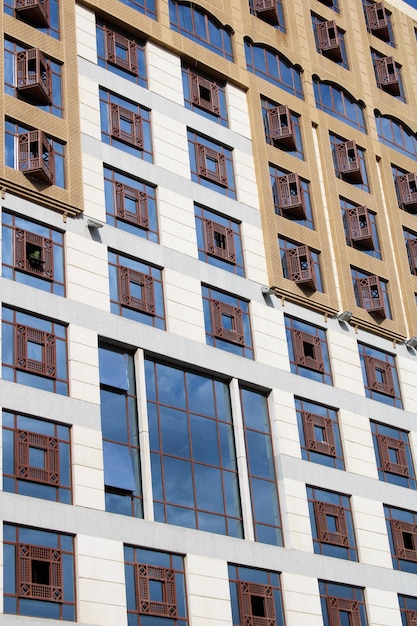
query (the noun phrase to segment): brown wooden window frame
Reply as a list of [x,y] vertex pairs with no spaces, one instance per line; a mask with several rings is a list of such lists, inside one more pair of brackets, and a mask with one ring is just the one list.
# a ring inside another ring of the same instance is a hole
[[[250,626],[277,626],[274,597],[272,586],[259,583],[244,581],[239,581],[237,587],[241,616],[241,623]],[[253,603],[251,599],[255,597],[261,599],[263,603],[263,611],[264,615],[260,616],[253,612]]]
[[417,611],[415,610],[406,610],[402,612],[406,615],[407,626],[417,626]]
[[[384,41],[388,41],[390,37],[389,34],[388,22],[388,18],[386,10],[382,2],[377,2],[370,5],[366,6],[366,13],[369,30],[376,36],[384,40]],[[378,12],[381,12],[381,16],[378,15]]]
[[[153,277],[142,272],[121,265],[117,267],[120,305],[154,316],[156,312],[155,307],[154,288]],[[142,300],[132,295],[130,285],[132,282],[142,287]]]
[[[136,41],[123,36],[105,27],[104,28],[106,50],[106,60],[110,63],[138,77],[137,53],[136,55],[137,46]],[[117,54],[117,48],[118,44],[126,50],[126,59],[125,59]]]
[[[378,433],[377,432],[376,437],[383,471],[403,476],[408,478],[410,476],[407,459],[404,441]],[[395,449],[398,457],[398,461],[397,463],[390,461],[389,449]]]
[[[56,338],[54,334],[50,333],[18,323],[15,323],[15,368],[30,373],[46,377],[52,379],[56,379],[57,373],[56,348]],[[28,341],[42,346],[42,362],[28,357],[28,349],[27,351]]]
[[[310,451],[327,455],[336,458],[336,448],[333,430],[333,424],[331,419],[306,411],[302,411],[301,414],[305,434],[306,446]],[[323,432],[323,440],[318,440],[315,435],[314,426],[318,426]]]
[[330,596],[325,598],[328,610],[329,622],[329,626],[341,626],[340,615],[340,611],[347,612],[350,614],[351,618],[350,622],[352,626],[361,626],[361,620],[358,601]]
[[[311,255],[310,248],[307,246],[303,245],[292,248],[289,248],[285,250],[286,261],[289,275],[288,278],[297,284],[315,290],[317,289],[314,265]],[[308,268],[302,269],[302,263],[306,262]]]
[[[41,483],[57,487],[60,485],[60,473],[59,450],[58,440],[56,438],[34,432],[18,429],[15,436],[15,473],[17,478],[34,482]],[[44,452],[44,468],[30,465],[30,448],[35,448]]]
[[[347,548],[351,547],[350,545],[345,515],[345,511],[343,507],[335,504],[314,500],[314,508],[317,527],[318,540],[322,543],[325,543],[340,546]],[[339,530],[337,531],[332,531],[328,529],[327,520],[327,515],[337,519],[336,525]]]
[[[373,250],[374,246],[371,223],[369,217],[369,212],[367,206],[357,206],[359,207],[349,208],[346,213],[349,235],[350,239],[358,246],[368,250]],[[361,218],[365,220],[367,226],[361,226]]]
[[363,183],[359,156],[357,146],[355,141],[350,140],[345,142],[339,143],[335,146],[338,170],[342,176],[344,176],[349,181],[357,183]]
[[280,209],[284,214],[297,219],[306,219],[304,197],[300,177],[295,173],[290,173],[288,174],[277,178],[278,205]]
[[[391,519],[391,526],[395,555],[400,559],[417,562],[417,525],[415,524],[395,519]],[[412,538],[412,542],[415,547],[412,549],[406,547],[404,539],[404,534],[410,535]]]
[[[220,118],[220,104],[218,92],[218,85],[216,81],[208,79],[194,72],[190,71],[188,75],[189,79],[191,101],[193,105],[203,109]],[[208,97],[204,96],[207,91]]]
[[50,67],[42,52],[37,48],[31,48],[15,53],[16,65],[16,88],[19,93],[26,95],[44,104],[52,104],[52,79]]
[[[321,339],[317,336],[298,329],[291,328],[292,341],[296,365],[303,367],[322,373],[324,373],[325,369],[321,346]],[[306,354],[304,347],[305,344],[311,347],[312,356]]]
[[[379,277],[375,275],[365,277],[357,278],[357,291],[360,304],[359,306],[371,314],[377,315],[382,318],[386,317],[385,305],[384,304],[383,293]],[[375,289],[380,297],[374,297],[372,294]]]
[[[53,241],[49,239],[21,228],[15,227],[14,232],[14,269],[20,271],[33,275],[52,282],[54,281],[54,250]],[[40,257],[32,260],[28,251],[29,247],[34,247],[34,252],[40,251]]]
[[400,86],[398,72],[394,57],[384,57],[376,59],[375,63],[377,75],[378,86],[392,95],[396,96],[400,95]]
[[[124,221],[131,223],[144,229],[149,230],[148,197],[146,193],[122,183],[114,181],[115,209],[116,217]],[[125,198],[131,198],[135,203],[138,210],[134,213],[127,209],[125,205]]]
[[417,209],[417,174],[408,172],[402,175],[396,176],[396,180],[400,198],[401,203],[408,209]]
[[24,175],[38,180],[49,185],[53,185],[55,176],[54,165],[54,150],[45,133],[39,130],[34,130],[18,134],[18,168]]
[[[142,150],[143,150],[144,146],[142,123],[142,118],[139,113],[135,113],[129,109],[114,103],[110,103],[110,135],[118,140]],[[121,129],[121,121],[122,119],[126,120],[131,126],[131,132],[129,133]]]
[[[367,385],[371,390],[394,398],[396,396],[394,383],[390,364],[385,361],[376,358],[368,355],[364,355],[364,360],[367,379]],[[376,374],[377,370],[381,371],[385,382],[378,381]]]
[[[20,543],[16,545],[17,553],[17,575],[18,597],[39,600],[55,602],[63,602],[62,555],[61,550],[37,545],[25,544]],[[49,584],[39,583],[34,580],[34,562],[40,562],[49,565]]]
[[[225,156],[221,153],[200,143],[196,143],[196,162],[198,175],[214,182],[224,187],[228,187],[226,161]],[[207,160],[209,159],[215,163],[215,171],[213,171],[207,167]]]
[[[210,307],[212,322],[213,335],[216,337],[235,344],[244,346],[245,342],[243,322],[241,309],[218,300],[210,299]],[[232,329],[224,328],[222,316],[224,315],[231,318],[232,322]]]
[[317,32],[318,46],[322,53],[329,57],[332,60],[338,62],[342,61],[342,52],[339,34],[337,26],[334,20],[317,23]]
[[28,21],[33,23],[40,27],[49,27],[49,0],[15,0],[14,8],[17,15]]
[[[175,619],[178,615],[176,596],[175,574],[173,569],[166,568],[153,565],[137,563],[135,567],[135,575],[137,599],[137,606],[139,614],[143,614],[153,616],[158,616]],[[157,581],[162,585],[164,601],[156,601],[151,598],[150,587],[150,581]]]
[[[210,219],[203,218],[203,226],[205,250],[207,254],[223,260],[235,265],[236,263],[236,257],[234,241],[234,234],[233,229],[220,224]],[[217,243],[216,234],[222,239],[223,247],[218,245]]]
[[276,0],[254,0],[254,11],[256,16],[265,21],[275,26],[279,26],[279,15]]
[[270,135],[274,142],[285,149],[294,150],[296,149],[296,141],[295,134],[291,117],[291,111],[287,105],[279,105],[275,107],[267,109],[267,113],[269,130]]

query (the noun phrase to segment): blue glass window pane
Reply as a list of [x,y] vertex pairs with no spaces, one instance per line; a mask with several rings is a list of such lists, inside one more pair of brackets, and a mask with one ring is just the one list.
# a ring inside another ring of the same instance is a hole
[[103,437],[109,439],[126,443],[128,443],[128,436],[126,416],[126,396],[123,394],[112,392],[105,390],[101,390],[101,416]]
[[168,457],[163,459],[164,480],[166,500],[168,502],[193,507],[194,503],[192,475],[192,466],[189,461],[184,461]]
[[163,453],[170,454],[184,458],[190,458],[190,450],[188,434],[188,425],[187,414],[181,411],[164,407],[160,407],[160,422]]
[[110,487],[119,488],[125,491],[136,492],[136,486],[135,475],[129,448],[126,446],[119,445],[105,441],[103,441],[104,475],[105,484]]
[[190,422],[192,442],[192,446],[193,460],[214,465],[220,465],[217,437],[216,421],[191,415]]

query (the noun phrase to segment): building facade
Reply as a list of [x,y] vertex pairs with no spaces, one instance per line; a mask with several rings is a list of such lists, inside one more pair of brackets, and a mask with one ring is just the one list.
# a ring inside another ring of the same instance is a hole
[[417,481],[417,136],[416,132],[417,12],[401,0],[381,3],[368,0],[198,0],[4,0],[3,19],[1,194],[2,412],[1,569],[0,620],[5,626],[60,621],[100,626],[409,626],[417,625]]

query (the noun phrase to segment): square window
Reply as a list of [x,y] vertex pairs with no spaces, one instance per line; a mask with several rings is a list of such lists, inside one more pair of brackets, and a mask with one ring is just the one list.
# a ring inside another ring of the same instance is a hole
[[197,72],[195,68],[183,65],[182,70],[182,76],[185,106],[206,118],[224,126],[228,126],[228,117],[226,101],[225,84],[209,75]]
[[416,489],[416,484],[414,470],[410,448],[408,434],[408,432],[386,425],[371,421],[371,427],[379,477],[381,480],[405,487]]
[[366,614],[363,590],[357,587],[350,586],[329,582],[319,580],[319,585],[324,626],[368,626]]
[[381,401],[392,406],[402,408],[402,404],[400,391],[394,356],[364,344],[358,343],[359,352],[361,363],[366,395],[371,398]]
[[280,252],[282,269],[284,278],[292,281],[298,285],[306,294],[315,291],[323,292],[323,285],[320,268],[320,253],[312,249],[308,246],[299,244],[279,236],[278,241]]
[[344,37],[344,33],[333,20],[327,21],[317,15],[312,13],[312,22],[316,45],[317,52],[325,56],[345,68],[349,69]]
[[244,275],[242,243],[241,244],[240,225],[236,222],[227,217],[217,214],[202,206],[195,204],[195,212],[197,236],[199,255],[200,259],[210,264],[241,276]]
[[328,384],[332,384],[330,365],[325,331],[315,326],[285,315],[285,321],[291,368],[291,372]]
[[280,583],[280,575],[275,572],[228,564],[229,574],[230,593],[232,600],[232,618],[235,625],[251,624],[260,626],[284,624],[284,618],[282,600],[282,591]]
[[393,567],[398,570],[414,573],[417,573],[417,514],[414,512],[396,508],[385,505],[384,509],[391,549]]
[[352,267],[351,272],[356,303],[360,308],[364,309],[370,314],[376,318],[381,320],[385,318],[392,319],[389,299],[388,294],[388,282],[375,275],[369,275],[362,271]]
[[188,139],[191,173],[191,177],[193,181],[219,192],[236,200],[236,194],[234,174],[232,160],[232,150],[229,148],[208,138],[202,136],[193,131],[188,130]]

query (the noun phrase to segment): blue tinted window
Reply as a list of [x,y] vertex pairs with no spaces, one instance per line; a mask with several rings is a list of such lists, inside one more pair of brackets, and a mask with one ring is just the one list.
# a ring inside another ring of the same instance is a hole
[[[264,124],[265,133],[265,137],[268,144],[287,152],[302,160],[304,159],[304,155],[301,137],[300,116],[288,110],[289,118],[286,112],[279,116],[280,109],[280,105],[265,98],[261,98],[262,115]],[[273,121],[278,119],[278,123]],[[285,128],[281,125],[285,123]],[[275,114],[278,110],[278,115]]]
[[199,259],[220,268],[240,276],[244,276],[244,266],[240,228],[239,223],[199,205],[195,204],[196,229],[199,254]]
[[351,586],[319,580],[319,586],[324,626],[333,626],[336,622],[342,626],[350,626],[350,624],[355,624],[355,626],[368,626],[363,589]]
[[377,464],[379,479],[390,483],[409,488],[416,489],[416,480],[409,441],[409,437],[407,432],[388,425],[371,421],[371,428]]
[[339,428],[337,411],[335,409],[300,398],[296,398],[295,401],[302,456],[303,459],[331,467],[340,469],[344,469],[343,453]]
[[210,139],[191,130],[188,130],[188,140],[191,174],[192,180],[208,188],[216,191],[236,200],[236,188],[232,158],[232,149],[222,144],[215,142]]
[[285,323],[291,370],[294,374],[304,376],[316,381],[328,384],[332,384],[332,380],[326,336],[326,331],[316,326],[285,315]]
[[256,5],[255,0],[249,0],[249,5],[251,14],[255,15],[260,18],[274,26],[275,28],[284,33],[286,32],[285,26],[283,5],[282,0],[275,0],[275,6],[277,18],[277,23],[266,18],[261,10],[256,11]]
[[139,12],[144,14],[153,19],[156,19],[156,0],[119,0],[123,3]]
[[281,88],[286,91],[303,99],[303,92],[301,80],[301,70],[298,66],[293,65],[278,52],[265,46],[253,44],[251,40],[245,38],[245,48],[247,68],[248,70]]
[[[301,269],[313,275],[314,279],[315,290],[322,292],[324,291],[320,268],[320,253],[309,248],[307,255],[300,255],[300,259],[299,264]],[[278,239],[282,266],[284,278],[291,280],[294,280],[287,252],[289,250],[301,249],[303,250],[307,247],[280,237]]]
[[346,240],[348,246],[358,249],[368,255],[378,259],[382,259],[381,248],[376,223],[376,214],[368,209],[362,213],[358,214],[358,205],[344,198],[340,197],[340,203]]
[[366,309],[371,313],[374,311],[383,317],[388,319],[392,319],[388,290],[388,281],[383,279],[375,276],[352,267],[351,272],[354,293],[357,306]]
[[252,623],[256,623],[258,616],[262,623],[269,623],[278,626],[284,626],[285,622],[283,609],[282,592],[279,573],[270,571],[229,564],[228,569],[229,575],[230,595],[232,607],[232,618],[234,626],[241,626]]
[[412,511],[401,509],[386,505],[384,505],[384,510],[391,553],[393,566],[394,569],[416,574],[417,572],[417,554],[416,533],[417,513]]
[[403,122],[390,116],[385,116],[381,115],[377,112],[375,112],[378,136],[379,140],[386,145],[413,159],[417,159],[417,140],[414,132]]
[[317,77],[313,77],[313,81],[316,104],[317,108],[329,114],[363,132],[366,132],[366,124],[364,114],[364,106],[356,100],[349,94],[336,85],[326,82],[320,81]]
[[[315,39],[317,52],[329,58],[344,68],[349,69],[343,30],[337,27],[333,21],[328,21],[313,13],[311,15],[314,35]],[[323,34],[327,33],[327,41]],[[327,28],[322,26],[327,24]]]
[[228,119],[225,86],[222,82],[187,65],[183,65],[182,70],[182,78],[185,106],[200,115],[223,126],[228,126]]
[[[282,177],[287,177],[289,175],[292,180],[294,174],[275,165],[269,163],[270,180],[274,204],[275,213],[285,218],[314,230],[314,225],[310,187],[309,182],[297,176],[299,187],[297,189],[297,181],[289,182],[289,196],[297,198],[297,203],[300,202],[302,207],[302,211],[292,211],[290,206],[290,210],[282,207],[279,190],[279,186],[282,181]],[[286,183],[290,180],[286,178]]]
[[41,11],[43,16],[41,20],[30,19],[25,10],[21,11],[15,9],[16,2],[13,0],[4,0],[4,12],[9,15],[11,15],[26,22],[32,26],[56,39],[60,39],[59,18],[59,0],[50,0],[46,5],[45,1],[41,2],[45,6],[45,10]]
[[99,65],[120,76],[143,87],[147,88],[147,73],[145,51],[145,46],[143,42],[135,38],[133,38],[131,34],[120,31],[114,26],[98,21],[96,30],[97,34],[97,56]]
[[401,72],[401,66],[397,63],[395,61],[393,57],[388,57],[376,51],[371,49],[371,53],[377,86],[398,99],[404,102],[406,101],[405,96]]
[[398,408],[402,408],[401,394],[396,367],[395,356],[365,344],[358,343],[358,345],[366,396],[384,403]]
[[357,145],[355,144],[356,153],[354,158],[348,153],[349,161],[352,159],[356,175],[353,179],[348,173],[340,171],[340,165],[337,156],[338,145],[347,143],[350,144],[347,140],[331,133],[329,135],[336,177],[345,181],[352,185],[369,193],[370,189],[365,160],[365,150]]

